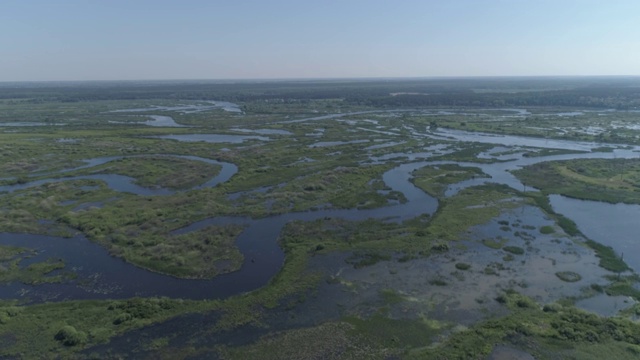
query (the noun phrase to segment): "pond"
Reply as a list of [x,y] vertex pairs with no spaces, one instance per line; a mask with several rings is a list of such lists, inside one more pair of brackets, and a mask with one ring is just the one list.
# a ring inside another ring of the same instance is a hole
[[152,138],[168,139],[180,141],[185,142],[197,142],[220,143],[242,143],[249,140],[268,141],[270,140],[270,138],[261,136],[243,135],[214,134],[213,134],[181,134],[177,135],[168,135],[156,136]]

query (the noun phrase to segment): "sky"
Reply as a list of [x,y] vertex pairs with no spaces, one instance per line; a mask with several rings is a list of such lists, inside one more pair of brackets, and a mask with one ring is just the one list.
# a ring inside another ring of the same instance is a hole
[[101,80],[350,78],[486,76],[545,76],[640,75],[640,1],[632,0],[179,0],[0,0],[0,81],[68,81]]

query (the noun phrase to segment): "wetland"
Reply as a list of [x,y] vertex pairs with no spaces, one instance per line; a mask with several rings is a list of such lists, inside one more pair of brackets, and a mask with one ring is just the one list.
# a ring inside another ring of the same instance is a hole
[[[306,84],[306,90],[292,95],[286,82],[236,86],[232,84],[188,85],[147,84],[146,90],[115,84],[82,96],[92,84],[64,87],[0,88],[0,358],[344,358],[490,358],[506,353],[553,359],[616,354],[616,358],[636,358],[640,352],[640,304],[638,231],[640,172],[639,113],[630,108],[612,109],[607,104],[529,105],[522,101],[536,92],[518,95],[497,93],[507,106],[481,103],[466,107],[461,94],[439,95],[437,104],[421,104],[433,83],[425,82],[354,82],[347,91],[338,83],[329,95],[325,84]],[[475,80],[452,80],[451,86],[475,89]],[[582,90],[578,86],[555,95],[569,96]]]

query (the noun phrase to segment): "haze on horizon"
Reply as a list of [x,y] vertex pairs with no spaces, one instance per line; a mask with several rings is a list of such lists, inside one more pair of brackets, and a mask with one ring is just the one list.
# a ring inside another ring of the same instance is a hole
[[0,14],[0,81],[59,81],[114,80],[343,78],[497,76],[545,76],[640,75],[640,26],[637,21],[640,5],[637,0],[454,0],[450,1],[420,0],[389,1],[377,0],[333,0],[321,1],[271,0],[208,1],[126,0],[4,0]]

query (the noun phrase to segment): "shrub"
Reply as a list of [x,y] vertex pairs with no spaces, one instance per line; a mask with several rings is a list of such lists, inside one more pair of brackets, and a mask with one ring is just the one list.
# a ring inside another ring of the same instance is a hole
[[582,276],[577,273],[570,271],[566,271],[562,272],[556,272],[555,275],[563,281],[568,282],[576,282],[582,279],[581,277]]
[[435,279],[428,282],[432,285],[439,286],[446,286],[447,284],[448,283],[444,280],[440,279]]
[[503,241],[502,240],[490,239],[483,239],[481,243],[488,247],[494,249],[499,249],[502,247],[503,243]]
[[118,325],[124,322],[131,320],[133,317],[131,314],[127,313],[120,313],[113,322],[114,325]]
[[86,334],[81,331],[77,331],[73,326],[67,325],[59,330],[55,336],[55,339],[62,342],[66,346],[74,346],[85,342],[87,338]]
[[524,249],[521,248],[516,246],[506,246],[502,248],[504,249],[503,250],[516,255],[520,255],[524,254]]
[[548,226],[542,226],[540,229],[540,233],[545,234],[551,234],[555,232],[554,228],[552,226]]
[[448,244],[444,243],[440,243],[432,245],[431,250],[435,252],[445,252],[449,251],[449,248]]
[[576,223],[571,220],[563,216],[559,215],[558,216],[558,224],[568,235],[573,236],[580,234],[580,232],[578,229]]
[[563,308],[563,306],[557,303],[550,303],[552,304],[548,304],[544,305],[543,310],[545,312],[555,313],[560,312]]

